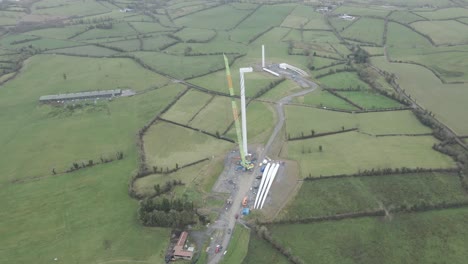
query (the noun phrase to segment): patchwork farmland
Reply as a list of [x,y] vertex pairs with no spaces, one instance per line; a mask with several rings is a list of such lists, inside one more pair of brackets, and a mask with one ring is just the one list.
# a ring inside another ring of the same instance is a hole
[[[468,96],[468,2],[460,0],[356,1],[325,5],[318,1],[231,1],[43,0],[35,1],[3,1],[0,6],[0,196],[2,202],[0,263],[163,263],[179,257],[172,251],[181,230],[190,233],[185,248],[192,260],[178,260],[174,263],[430,263],[466,263],[467,254],[468,162],[468,123],[466,107]],[[252,67],[245,75],[248,149],[250,164],[243,163],[235,105],[241,105],[239,68]],[[121,90],[123,96],[39,103],[40,96],[111,90]],[[276,178],[261,186],[262,170],[267,162],[279,164]],[[234,97],[229,94],[224,54],[231,69]],[[267,189],[262,210],[254,207],[255,195]],[[295,71],[279,63],[287,63],[304,71]],[[265,45],[265,65],[262,65],[262,45]]]

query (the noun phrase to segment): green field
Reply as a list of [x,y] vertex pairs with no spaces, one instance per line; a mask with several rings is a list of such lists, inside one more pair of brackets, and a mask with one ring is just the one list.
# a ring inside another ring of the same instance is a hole
[[200,111],[202,107],[206,105],[212,99],[211,95],[194,90],[190,90],[180,99],[178,101],[175,105],[170,108],[168,112],[165,113],[162,117],[179,123],[186,124]]
[[366,18],[360,18],[360,19],[347,28],[341,33],[343,37],[359,41],[376,44],[377,45],[382,45],[382,39],[384,28],[384,24],[383,20],[374,19]]
[[[196,128],[205,130],[214,133],[218,132],[220,135],[224,132],[233,121],[233,118],[231,104],[231,99],[227,97],[217,96],[196,115],[190,123],[190,125]],[[239,99],[236,102],[239,108],[240,106]]]
[[[467,209],[398,214],[396,209],[414,206],[466,202],[468,198],[458,173],[428,173],[346,178],[303,180],[304,178],[356,173],[365,170],[388,168],[461,168],[465,165],[432,148],[441,141],[432,136],[433,131],[420,123],[411,110],[362,113],[361,108],[372,109],[402,107],[399,103],[377,93],[366,82],[394,95],[398,92],[389,84],[392,79],[419,104],[460,135],[468,135],[466,111],[468,72],[468,0],[356,0],[340,3],[315,1],[234,1],[178,0],[160,1],[38,0],[34,1],[4,1],[0,3],[0,197],[4,201],[0,215],[0,263],[144,263],[163,264],[174,229],[142,226],[139,220],[140,199],[156,196],[155,184],[164,185],[171,179],[184,182],[159,197],[173,201],[177,198],[189,200],[212,225],[207,229],[201,223],[189,227],[192,239],[197,242],[196,254],[202,254],[197,263],[207,263],[211,256],[204,250],[220,239],[220,230],[210,234],[230,194],[213,188],[225,168],[227,152],[237,157],[237,137],[222,55],[229,57],[235,95],[239,95],[239,67],[254,67],[254,72],[245,75],[249,150],[260,150],[273,159],[285,161],[285,167],[269,195],[271,207],[244,218],[246,224],[258,221],[292,220],[385,208],[387,217],[334,221],[304,225],[267,225],[283,249],[260,238],[242,225],[236,225],[230,242],[222,252],[222,263],[290,263],[297,256],[307,263],[465,263]],[[286,102],[281,98],[310,88],[293,76],[270,88],[280,79],[261,70],[261,45],[266,47],[266,65],[288,63],[306,71],[318,89]],[[80,100],[50,104],[38,103],[41,95],[122,89],[125,96],[110,99]],[[269,150],[265,145],[279,121],[281,106],[285,113],[284,123]],[[357,63],[359,47],[369,52],[369,64]],[[287,140],[327,132],[341,133],[298,140]],[[334,89],[353,104],[320,87]],[[357,16],[353,21],[339,19],[342,14]],[[446,147],[462,152],[462,147],[447,143]],[[206,158],[203,162],[187,167],[182,166]],[[329,13],[317,9],[329,6]],[[124,159],[116,159],[121,151]]]
[[[164,122],[160,122],[150,128],[144,137],[145,151],[147,155],[147,163],[151,166],[158,166],[159,168],[170,169],[177,168],[176,163],[180,166],[184,165],[206,158],[210,158],[213,156],[222,155],[234,146],[233,144],[204,134],[200,132],[192,130]],[[165,138],[160,136],[165,134]]]
[[186,28],[176,33],[175,35],[179,37],[184,41],[187,42],[187,41],[192,42],[208,41],[216,35],[216,31],[212,30],[204,29],[198,29]]
[[396,23],[389,23],[388,25],[387,40],[387,44],[390,48],[395,47],[394,49],[390,49],[390,55],[393,55],[393,50],[399,51],[399,49],[408,48],[414,49],[414,50],[422,48],[430,47],[431,45],[428,39],[408,28]]
[[33,5],[33,14],[47,15],[58,16],[63,16],[67,17],[70,16],[78,16],[98,14],[110,12],[110,10],[102,5],[97,1],[93,0],[81,1],[67,1],[64,3],[60,1],[53,0],[51,1],[42,1],[38,2]]
[[372,16],[384,17],[389,14],[389,10],[383,7],[375,6],[370,7],[372,8],[361,7],[359,6],[343,5],[333,11],[336,14],[344,14],[360,16],[367,16],[371,15]]
[[[247,97],[252,97],[256,95],[260,90],[268,86],[272,82],[278,80],[278,77],[276,77],[264,72],[253,72],[251,73],[246,73],[244,78],[245,80],[245,91]],[[189,82],[209,89],[215,91],[227,94],[229,94],[225,71],[224,69],[219,71],[200,77],[192,79]],[[239,95],[240,93],[240,76],[238,68],[240,68],[237,63],[230,67],[231,68],[231,72],[234,89],[234,94]],[[218,58],[222,60],[222,57],[218,56],[214,56],[214,58]]]
[[468,201],[468,198],[459,183],[459,177],[455,174],[429,173],[422,173],[420,174],[411,174],[339,179],[335,179],[315,181],[305,181],[295,199],[282,212],[281,218],[286,219],[297,219],[330,215],[374,210],[384,207],[388,209],[397,208],[403,205],[408,206],[423,204],[436,204]]
[[326,76],[319,79],[320,83],[330,88],[343,89],[351,88],[358,89],[369,89],[369,87],[366,83],[359,79],[358,75],[356,73],[352,72],[342,72],[338,73]]
[[[456,166],[451,158],[433,150],[431,146],[439,141],[431,136],[405,137],[403,136],[381,137],[378,138],[357,132],[350,132],[341,134],[296,141],[291,141],[287,143],[287,149],[283,156],[299,162],[302,177],[310,176],[317,177],[321,175],[333,175],[359,172],[357,171],[362,170],[376,168],[398,168],[402,167],[447,168]],[[318,149],[322,145],[322,152]]]
[[231,39],[238,42],[247,43],[257,35],[269,29],[270,27],[279,26],[289,13],[295,6],[288,4],[283,5],[265,5],[256,10],[254,14],[241,22],[231,33]]
[[182,78],[180,79],[190,78],[205,74],[211,71],[223,70],[224,64],[222,56],[192,56],[190,57],[170,55],[165,53],[157,52],[134,52],[133,55],[158,71],[167,74],[176,78]]
[[440,9],[435,11],[427,12],[415,12],[416,14],[431,20],[444,19],[454,18],[461,17],[468,17],[467,12],[465,8],[443,8],[445,9]]
[[253,233],[251,233],[249,242],[248,246],[248,250],[247,254],[244,259],[243,264],[273,264],[271,263],[280,264],[286,264],[291,263],[287,259],[276,250],[269,244],[259,237]]
[[[418,65],[402,64],[395,64],[389,63],[381,58],[373,58],[372,63],[378,67],[389,72],[395,73],[398,77],[398,83],[423,106],[433,112],[439,120],[443,122],[460,134],[468,134],[468,121],[463,113],[465,112],[466,98],[468,91],[465,84],[442,84],[440,80],[430,71]],[[442,98],[450,104],[440,104]],[[413,81],[416,78],[418,79],[418,84]]]
[[339,94],[365,109],[394,108],[403,106],[399,102],[382,95],[376,92],[371,91],[353,92],[348,92],[342,91],[344,92],[339,92]]
[[295,100],[296,102],[314,106],[319,107],[331,108],[349,110],[359,110],[354,106],[338,97],[324,90],[318,90],[320,91],[315,91],[306,95],[301,97],[297,97]]
[[446,21],[428,21],[416,22],[412,24],[415,28],[417,30],[427,35],[437,44],[468,44],[468,25],[452,20]]
[[75,55],[87,56],[94,57],[92,56],[101,57],[108,57],[116,54],[117,52],[113,50],[107,48],[95,46],[96,45],[84,45],[82,46],[73,47],[67,48],[55,49],[45,52],[48,53],[56,54]]
[[[218,29],[227,29],[231,28],[241,21],[245,17],[252,11],[247,10],[237,9],[227,5],[224,5],[216,8],[209,9],[186,16],[176,19],[174,22],[179,25],[184,26],[197,28]],[[217,23],[213,23],[214,20]]]
[[242,263],[247,254],[250,236],[250,230],[239,224],[237,224],[234,229],[230,243],[226,250],[227,251],[220,263],[229,264],[233,264]]
[[270,227],[274,238],[291,248],[293,254],[312,263],[402,263],[406,262],[415,263],[464,263],[468,256],[465,248],[467,241],[467,225],[468,209],[458,209],[428,212],[417,214],[394,215],[392,219],[366,218],[310,224],[278,225]]
[[[294,106],[286,106],[285,110],[286,116],[286,129],[288,134],[292,137],[300,136],[302,131],[305,135],[310,135],[312,129],[317,133],[321,133],[342,130],[343,125],[345,129],[353,128],[357,128],[362,132],[374,135],[391,134],[419,134],[432,132],[429,128],[422,125],[410,111],[382,112],[353,114],[306,107]],[[303,122],[308,119],[315,122]],[[308,94],[312,96],[315,92]]]
[[294,9],[284,20],[281,25],[283,27],[299,28],[308,29],[329,29],[329,26],[325,22],[323,16],[319,13],[315,12],[314,8],[308,6],[298,5]]
[[399,22],[407,24],[417,21],[421,20],[425,20],[424,18],[413,13],[406,11],[394,11],[389,17],[390,19],[395,20]]
[[[257,102],[253,102],[248,105],[247,109],[247,113],[249,113],[247,117],[247,132],[249,140],[249,143],[266,143],[270,136],[274,126],[276,123],[276,113],[271,105],[264,103]],[[230,138],[237,141],[237,137],[236,135],[235,128],[234,126],[225,134]]]
[[[102,102],[97,105],[69,110],[63,107],[38,105],[37,101],[40,95],[76,91],[117,88],[116,84],[130,86],[136,90],[147,88],[148,80],[159,81],[164,79],[151,72],[145,71],[129,59],[97,59],[60,56],[40,55],[28,60],[21,74],[14,80],[4,85],[0,91],[0,119],[5,126],[0,133],[1,154],[1,190],[0,195],[5,202],[1,215],[4,229],[1,240],[4,247],[1,260],[30,263],[47,263],[56,257],[62,261],[91,263],[110,262],[121,259],[159,263],[168,241],[169,229],[144,228],[134,219],[138,204],[127,197],[127,186],[129,177],[136,167],[136,149],[134,141],[136,132],[182,90],[176,87],[163,88],[138,96],[119,99],[109,103]],[[97,162],[100,157],[113,157],[116,151],[123,151],[125,159],[72,173],[52,175],[53,167],[58,172],[68,169],[73,162],[87,162],[90,158]],[[67,73],[67,79],[63,80],[63,73]],[[137,247],[129,248],[127,242]],[[104,76],[109,74],[113,79]]]

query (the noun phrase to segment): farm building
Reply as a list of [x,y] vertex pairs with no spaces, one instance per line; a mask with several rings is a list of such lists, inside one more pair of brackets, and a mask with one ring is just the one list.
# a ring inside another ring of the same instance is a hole
[[193,248],[188,248],[188,250],[185,250],[184,248],[188,235],[188,233],[184,231],[185,232],[182,232],[177,243],[174,247],[173,252],[173,258],[176,259],[180,259],[191,260],[193,256]]
[[64,102],[62,101],[80,100],[92,99],[105,98],[111,98],[116,96],[120,96],[122,94],[122,90],[120,89],[116,89],[114,90],[94,91],[88,92],[72,93],[52,95],[45,95],[40,97],[39,100],[41,103]]

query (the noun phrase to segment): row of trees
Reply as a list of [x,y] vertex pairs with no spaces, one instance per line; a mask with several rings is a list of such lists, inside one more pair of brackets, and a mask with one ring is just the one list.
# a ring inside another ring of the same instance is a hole
[[[99,164],[103,164],[111,162],[117,160],[121,160],[125,157],[124,156],[123,152],[119,151],[117,151],[115,155],[115,157],[106,157],[102,156],[100,157],[100,161],[95,161],[91,159],[86,162],[73,162],[71,167],[64,172],[68,173],[71,172],[88,167],[92,167]],[[54,167],[51,172],[55,175],[57,173]]]
[[167,193],[171,191],[177,186],[184,185],[181,180],[177,180],[175,179],[171,181],[166,181],[166,183],[162,186],[159,184],[154,185],[155,195],[155,196],[159,196],[162,194]]
[[166,198],[160,199],[145,199],[140,202],[139,217],[140,221],[146,226],[173,227],[177,227],[181,228],[187,225],[196,223],[200,221],[204,223],[207,219],[203,216],[197,214],[197,209],[195,208],[193,203],[186,200],[178,199],[170,200]]

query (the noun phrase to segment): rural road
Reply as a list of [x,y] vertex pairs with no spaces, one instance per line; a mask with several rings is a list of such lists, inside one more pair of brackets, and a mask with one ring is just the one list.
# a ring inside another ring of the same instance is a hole
[[[221,213],[217,221],[207,230],[207,234],[209,235],[216,231],[221,232],[222,236],[221,240],[217,240],[213,239],[210,244],[210,249],[208,257],[208,264],[216,264],[220,262],[225,250],[235,250],[228,248],[229,243],[233,232],[227,232],[228,229],[234,230],[234,227],[236,222],[235,215],[240,213],[242,208],[241,203],[243,198],[249,191],[255,178],[255,175],[260,174],[260,169],[257,165],[252,173],[241,174],[238,179],[237,190],[232,198],[232,205],[225,211]],[[301,83],[301,86],[305,86],[309,88],[282,98],[276,103],[276,109],[278,120],[268,141],[258,157],[258,161],[262,161],[270,149],[273,142],[277,137],[283,126],[285,121],[284,105],[290,102],[295,97],[302,96],[313,91],[317,88],[317,84],[304,78],[295,75],[293,76],[285,76],[296,82]],[[216,245],[220,245],[224,248],[217,254],[213,252]],[[232,170],[232,166],[225,165],[225,170]]]

